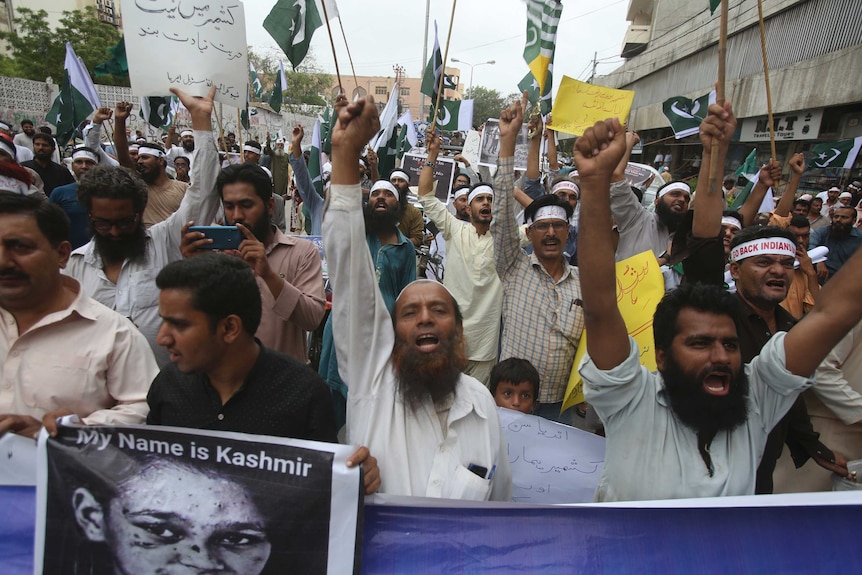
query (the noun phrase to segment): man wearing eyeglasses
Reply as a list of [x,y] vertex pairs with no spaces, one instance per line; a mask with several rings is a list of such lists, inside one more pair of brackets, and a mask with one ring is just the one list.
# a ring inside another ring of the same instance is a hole
[[503,284],[503,323],[501,360],[513,357],[527,359],[536,367],[540,374],[539,403],[535,413],[546,418],[571,424],[572,416],[560,414],[566,387],[584,324],[578,269],[569,265],[564,255],[573,209],[572,205],[553,194],[542,196],[531,203],[524,212],[528,236],[534,251],[529,256],[520,248],[514,209],[514,156],[516,139],[522,125],[525,103],[517,102],[501,113],[499,125],[501,145],[494,185],[496,196],[492,206],[491,234],[493,238],[497,272]]
[[220,206],[215,183],[218,171],[200,168],[212,164],[206,160],[210,155],[217,166],[217,152],[212,136],[210,120],[214,90],[205,98],[194,98],[178,90],[177,94],[192,116],[196,140],[200,143],[193,168],[192,182],[184,196],[178,210],[163,221],[148,228],[144,226],[143,215],[148,203],[148,187],[144,179],[125,168],[101,164],[85,173],[78,183],[78,200],[88,213],[93,240],[73,251],[64,272],[78,280],[87,295],[130,319],[148,340],[160,367],[169,364],[169,356],[156,340],[161,321],[158,311],[158,289],[155,283],[156,274],[167,264],[183,258],[180,249],[183,225],[190,221],[206,224],[214,221]]

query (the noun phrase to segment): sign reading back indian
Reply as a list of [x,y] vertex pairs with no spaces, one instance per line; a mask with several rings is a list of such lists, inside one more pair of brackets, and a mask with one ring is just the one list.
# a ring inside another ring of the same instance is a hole
[[248,66],[244,11],[244,5],[239,0],[207,2],[188,0],[122,0],[123,27],[132,92],[139,96],[165,96],[173,86],[195,96],[206,96],[212,86],[216,86],[216,100],[237,108],[246,108]]
[[564,75],[554,101],[552,112],[552,124],[547,127],[556,131],[577,135],[583,134],[586,129],[593,126],[597,122],[609,118],[618,117],[622,123],[626,122],[632,106],[635,91],[620,90],[581,82],[570,77]]

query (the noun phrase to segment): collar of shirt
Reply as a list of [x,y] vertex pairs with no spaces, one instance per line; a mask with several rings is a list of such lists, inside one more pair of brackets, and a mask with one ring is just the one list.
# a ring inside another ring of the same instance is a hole
[[488,415],[480,402],[474,401],[473,393],[464,382],[464,377],[463,373],[459,378],[457,383],[454,397],[450,409],[448,422],[450,427],[453,422],[468,416],[470,412],[475,411],[476,414],[483,419],[487,419]]
[[[84,294],[78,281],[70,276],[61,275],[60,278],[62,288],[71,290],[76,294],[75,298],[67,308],[45,315],[27,331],[27,332],[62,321],[74,313],[84,319],[94,321],[98,318],[94,310],[94,304],[96,303]],[[15,318],[12,314],[3,308],[0,308],[0,315],[5,320]],[[23,334],[18,333],[19,337]]]
[[[560,279],[554,282],[558,284],[561,283],[571,276],[572,276],[572,267],[564,260],[566,259],[562,257],[564,266],[564,272]],[[534,252],[529,255],[531,266],[541,268],[541,271],[550,277],[550,275],[538,259]]]

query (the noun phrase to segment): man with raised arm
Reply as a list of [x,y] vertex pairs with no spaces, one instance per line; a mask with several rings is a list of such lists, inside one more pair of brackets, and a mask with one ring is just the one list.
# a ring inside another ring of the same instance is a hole
[[359,175],[356,168],[361,150],[379,128],[378,113],[371,96],[339,108],[332,132],[332,184],[323,229],[333,293],[333,330],[340,374],[349,387],[347,414],[347,443],[367,445],[379,458],[383,493],[478,500],[508,500],[511,495],[511,476],[494,401],[488,390],[474,378],[460,373],[466,363],[462,333],[462,318],[456,301],[443,285],[426,279],[411,283],[399,295],[391,318],[376,284],[374,263],[366,243]]
[[[639,362],[640,350],[628,333],[616,303],[614,259],[610,230],[606,223],[610,217],[608,194],[615,166],[625,150],[625,131],[616,118],[590,127],[576,143],[575,154],[582,185],[582,264],[592,271],[582,278],[588,356],[580,367],[587,399],[604,421],[607,438],[606,462],[596,495],[598,501],[635,500],[754,494],[755,475],[769,431],[789,409],[800,392],[811,385],[810,378],[823,358],[862,316],[862,255],[833,279],[810,314],[789,332],[776,332],[750,364],[743,364],[740,347],[738,306],[731,296],[716,286],[686,285],[667,295],[658,306],[653,320],[658,373],[651,373]],[[705,158],[712,143],[728,141],[735,126],[730,105],[712,105],[701,129]],[[760,257],[781,260],[778,240],[741,246]],[[792,257],[796,247],[789,241],[785,251]],[[714,222],[714,233],[719,234],[720,221]]]

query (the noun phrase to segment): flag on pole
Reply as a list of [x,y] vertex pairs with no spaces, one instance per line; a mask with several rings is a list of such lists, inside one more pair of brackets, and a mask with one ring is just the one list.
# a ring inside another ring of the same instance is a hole
[[253,63],[249,59],[250,75],[251,84],[254,96],[258,101],[262,99],[263,95],[263,88]]
[[104,63],[97,65],[94,69],[94,76],[104,76],[113,75],[117,77],[128,77],[129,73],[124,38],[122,35],[119,41],[114,47],[109,49],[112,58]]
[[402,156],[418,145],[418,135],[415,128],[410,111],[408,110],[397,120],[400,127],[396,142],[396,148],[398,156]]
[[840,141],[821,143],[814,146],[810,149],[811,156],[808,163],[808,169],[829,168],[836,168],[851,169],[854,164],[862,146],[862,137]]
[[270,107],[277,113],[281,113],[281,106],[283,102],[283,93],[287,88],[287,82],[282,62],[279,60],[279,69],[275,79],[275,83],[269,101]]
[[538,84],[540,93],[545,94],[546,88],[549,84],[547,75],[550,66],[553,61],[557,30],[562,10],[562,4],[556,0],[525,0],[527,7],[527,20],[526,41],[523,56]]
[[246,91],[246,101],[245,108],[241,111],[240,118],[240,122],[242,126],[245,130],[250,130],[250,95],[248,91]]
[[546,86],[546,90],[544,94],[540,92],[538,83],[532,72],[528,72],[524,78],[518,84],[519,93],[527,92],[529,105],[534,106],[540,103],[540,111],[543,116],[547,116],[551,111],[552,107],[551,88],[553,84],[552,75],[553,63],[551,63],[548,69],[548,82]]
[[439,44],[437,24],[435,19],[434,26],[434,45],[432,53],[425,70],[420,88],[420,92],[432,98],[436,98],[437,90],[443,71],[443,59]]
[[331,132],[333,116],[333,110],[328,104],[321,116],[320,136],[321,142],[321,152],[331,157]]
[[318,117],[315,122],[313,129],[312,136],[310,153],[308,163],[308,170],[315,192],[322,197],[324,196],[322,177],[321,148],[321,119]]
[[709,5],[711,14],[713,14],[720,5],[722,0],[709,0]]
[[[298,67],[308,52],[313,33],[323,25],[323,10],[319,0],[278,0],[272,10],[264,20],[263,26],[287,56],[294,69]],[[338,15],[334,0],[327,0],[327,12],[330,19]],[[335,9],[330,11],[330,4]]]
[[472,124],[474,104],[474,100],[441,100],[439,109],[437,110],[436,127],[443,131],[468,131],[472,129]]
[[380,116],[380,129],[377,135],[374,136],[369,144],[370,148],[376,152],[383,145],[387,144],[393,133],[397,124],[398,114],[397,105],[399,86],[396,82],[393,87],[386,105],[383,110]]
[[76,55],[70,43],[66,41],[66,51],[63,78],[60,84],[60,91],[45,119],[56,127],[57,139],[61,145],[65,145],[73,136],[77,128],[93,111],[101,106],[101,102],[96,92],[95,87],[84,65]]
[[759,179],[759,175],[760,167],[757,162],[756,149],[753,149],[746,158],[742,165],[734,172],[735,177],[743,176],[748,182],[744,188],[736,196],[730,207],[731,210],[738,210],[745,202],[754,186]]
[[157,96],[153,97],[140,97],[141,118],[145,120],[149,125],[160,129],[168,126],[172,123],[177,111],[179,107],[179,100],[174,96]]
[[694,100],[681,96],[673,97],[663,102],[663,113],[668,118],[677,140],[699,132],[700,125],[707,116],[708,106],[716,102],[716,91],[714,90]]

